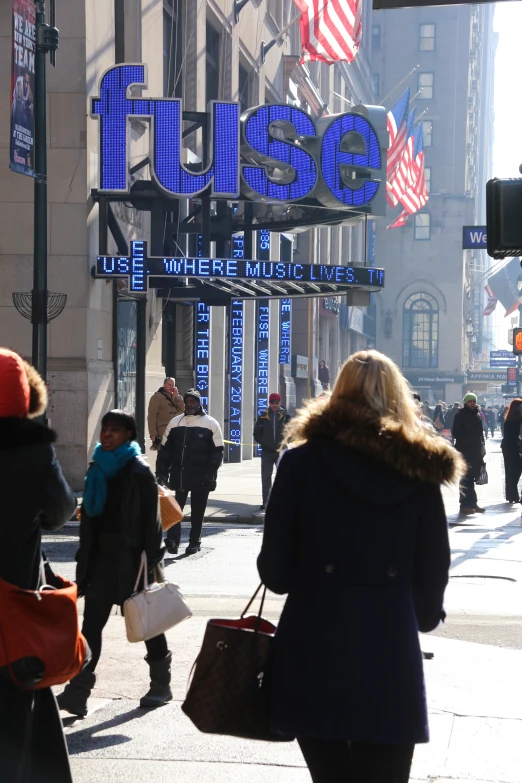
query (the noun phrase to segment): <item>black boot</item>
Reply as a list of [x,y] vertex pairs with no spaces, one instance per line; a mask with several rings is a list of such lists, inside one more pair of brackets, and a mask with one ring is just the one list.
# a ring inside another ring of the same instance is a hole
[[146,695],[140,700],[140,707],[145,708],[154,708],[162,706],[173,699],[173,695],[170,687],[171,677],[171,651],[162,659],[151,662],[146,656],[145,660],[149,664],[150,674],[150,689]]
[[56,698],[60,709],[68,712],[79,717],[85,717],[87,714],[87,701],[96,682],[96,675],[91,671],[84,669],[74,678],[67,684],[63,692]]

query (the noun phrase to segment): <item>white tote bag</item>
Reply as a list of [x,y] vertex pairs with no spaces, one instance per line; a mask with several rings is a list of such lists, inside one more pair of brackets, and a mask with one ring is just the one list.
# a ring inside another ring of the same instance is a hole
[[[124,603],[124,613],[128,642],[139,642],[148,640],[157,636],[173,627],[192,615],[177,585],[170,582],[146,584],[148,572],[146,553],[142,552],[141,563],[133,593]],[[144,589],[137,591],[143,573]]]

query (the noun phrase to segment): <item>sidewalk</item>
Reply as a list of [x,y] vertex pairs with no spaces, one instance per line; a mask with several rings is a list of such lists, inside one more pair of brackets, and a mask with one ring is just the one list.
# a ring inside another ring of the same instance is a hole
[[[126,641],[122,617],[111,617],[104,634],[104,651],[99,666],[97,687],[90,702],[91,712],[86,719],[77,721],[63,714],[75,783],[105,783],[152,780],[156,783],[191,782],[200,779],[222,783],[267,782],[310,783],[297,743],[274,744],[201,734],[180,710],[191,666],[197,655],[208,617],[196,616],[168,633],[169,643],[174,655],[173,702],[157,711],[140,711],[137,701],[147,688],[147,668],[143,661],[143,645],[131,645]],[[422,635],[422,647],[435,653],[434,659],[425,663],[430,720],[431,742],[416,747],[411,783],[462,781],[469,783],[521,783],[522,747],[519,743],[522,715],[521,652]],[[276,606],[272,604],[266,614],[274,618]]]
[[[260,508],[262,502],[261,479],[261,465],[259,457],[240,463],[227,463],[222,465],[218,473],[217,489],[210,494],[205,516],[205,522],[236,524],[262,524],[264,515]],[[190,521],[190,494],[186,507],[185,520]],[[78,523],[73,518],[67,525],[72,526]],[[80,499],[82,493],[76,493]]]

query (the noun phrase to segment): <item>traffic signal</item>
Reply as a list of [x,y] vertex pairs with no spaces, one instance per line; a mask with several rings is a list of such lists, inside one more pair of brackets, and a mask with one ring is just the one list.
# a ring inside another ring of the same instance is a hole
[[513,353],[516,355],[522,355],[522,328],[513,328]]
[[522,255],[522,179],[495,179],[487,182],[486,189],[487,235],[487,251],[490,256],[496,259]]

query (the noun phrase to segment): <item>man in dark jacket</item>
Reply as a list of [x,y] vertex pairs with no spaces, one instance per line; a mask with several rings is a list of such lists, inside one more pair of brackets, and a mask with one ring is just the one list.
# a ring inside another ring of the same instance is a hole
[[[183,510],[189,491],[191,495],[191,532],[186,554],[195,554],[201,549],[201,533],[209,492],[216,490],[217,473],[223,459],[224,443],[219,423],[202,409],[199,391],[190,388],[184,395],[185,413],[172,419],[165,430],[162,441],[162,447],[158,454],[156,473],[159,483],[166,485],[176,492],[176,499]],[[168,530],[165,544],[170,554],[177,554],[180,543],[181,526],[178,524]]]
[[253,434],[255,440],[261,447],[262,499],[261,511],[265,509],[271,491],[273,468],[277,463],[285,426],[291,418],[285,409],[281,407],[281,396],[276,393],[272,393],[269,398],[269,407],[266,412],[257,419]]
[[464,407],[457,412],[455,416],[452,431],[456,449],[462,454],[468,465],[468,471],[462,479],[460,485],[460,512],[465,515],[477,512],[483,513],[485,509],[478,506],[475,484],[483,466],[483,458],[485,454],[485,447],[482,418],[477,407],[477,398],[475,394],[469,393],[464,396]]
[[488,427],[491,433],[491,436],[493,439],[496,428],[497,422],[496,414],[493,408],[489,406],[486,412],[486,416]]

